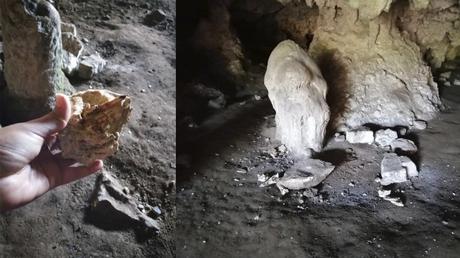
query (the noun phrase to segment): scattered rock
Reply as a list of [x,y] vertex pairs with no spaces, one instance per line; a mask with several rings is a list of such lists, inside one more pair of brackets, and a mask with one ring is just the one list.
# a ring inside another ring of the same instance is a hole
[[398,197],[390,197],[391,193],[391,190],[378,190],[378,195],[385,200],[389,201],[393,204],[400,207],[404,207],[404,205],[400,198]]
[[412,160],[405,156],[401,156],[399,157],[403,167],[406,169],[407,175],[410,179],[410,177],[414,177],[418,176],[418,172],[417,168],[415,164]]
[[407,133],[407,128],[405,127],[398,127],[398,130],[397,128],[399,136],[405,136]]
[[62,36],[62,43],[63,49],[72,54],[78,58],[79,58],[84,48],[83,42],[79,40],[77,36],[72,33],[68,32],[63,32],[61,38]]
[[159,9],[155,10],[146,15],[144,19],[144,24],[151,27],[154,27],[163,22],[166,20],[166,14],[163,10]]
[[81,62],[80,63],[78,72],[78,76],[83,79],[89,80],[90,79],[94,76],[102,71],[106,64],[106,60],[102,58],[99,54],[94,54],[89,56],[83,57]]
[[335,133],[334,138],[336,142],[344,142],[345,140],[345,135],[340,133]]
[[161,209],[157,206],[153,207],[152,209],[157,215],[161,215],[162,214]]
[[460,86],[460,80],[459,79],[455,79],[453,82],[453,85],[456,86]]
[[451,75],[451,71],[449,71],[441,73],[439,77],[441,78],[445,78],[443,79],[447,80],[449,79]]
[[392,143],[393,140],[397,139],[398,136],[396,132],[390,129],[383,130],[382,128],[382,130],[378,130],[375,134],[375,143],[379,146],[383,147],[388,146]]
[[427,122],[423,120],[415,120],[413,125],[414,129],[419,130],[425,130],[427,127]]
[[372,144],[374,141],[374,135],[373,131],[369,130],[356,130],[354,131],[349,131],[345,132],[345,135],[346,139],[348,142],[353,144],[360,143]]
[[281,145],[277,147],[276,148],[277,152],[280,153],[286,153],[287,151],[287,149],[285,145]]
[[381,178],[382,178],[380,182],[382,185],[387,185],[395,183],[401,183],[407,181],[407,174],[406,170],[402,165],[401,161],[396,153],[386,153],[381,163]]
[[77,37],[77,30],[75,25],[70,23],[61,22],[61,33],[69,33],[76,37]]
[[394,183],[400,183],[404,182],[408,180],[408,178],[418,176],[417,168],[414,162],[405,156],[399,156],[394,153],[386,153],[382,161],[381,166],[381,175],[382,179],[380,180],[380,184],[384,185],[388,185]]
[[402,138],[400,138],[393,140],[390,145],[392,150],[393,151],[401,151],[405,153],[413,153],[417,152],[418,149],[414,142],[410,140]]
[[296,163],[290,168],[286,171],[283,177],[278,180],[277,186],[285,188],[291,190],[299,190],[308,188],[316,186],[320,183],[333,171],[335,167],[330,163],[323,161],[315,159],[306,159],[300,161]]
[[264,83],[268,90],[268,96],[276,112],[275,116],[277,135],[283,144],[296,156],[300,156],[307,157],[311,155],[310,148],[317,152],[321,150],[330,114],[329,108],[326,102],[327,85],[318,67],[305,51],[294,42],[290,40],[285,40],[278,44],[276,48],[271,52],[268,62],[267,68],[264,79]]
[[106,172],[103,172],[98,178],[96,186],[96,192],[91,202],[91,211],[100,218],[105,221],[109,220],[115,223],[131,222],[132,223],[139,224],[151,230],[159,231],[160,227],[159,222],[149,217],[145,214],[141,212],[139,208],[142,205],[138,205],[132,197],[123,192],[123,188],[118,181]]

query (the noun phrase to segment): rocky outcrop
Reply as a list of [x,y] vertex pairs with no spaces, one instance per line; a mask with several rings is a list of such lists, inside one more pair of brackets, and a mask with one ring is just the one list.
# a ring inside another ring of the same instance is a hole
[[460,57],[460,3],[456,0],[413,0],[407,5],[400,4],[400,8],[403,13],[397,23],[398,27],[408,33],[411,40],[417,43],[426,59],[432,67],[436,69],[441,67],[444,62],[453,60]]
[[[356,128],[365,124],[376,124],[382,126],[390,127],[399,125],[412,126],[416,119],[428,120],[434,117],[440,104],[437,86],[433,80],[430,68],[423,62],[421,50],[418,45],[408,39],[406,35],[400,31],[396,25],[397,19],[391,0],[367,1],[360,1],[316,0],[316,4],[319,9],[318,27],[308,53],[319,63],[322,70],[337,70],[342,74],[324,74],[332,94],[342,95],[344,99],[338,102],[341,106],[335,107],[330,103],[333,110],[335,126],[345,125],[349,128]],[[342,77],[339,82],[332,77]]]
[[205,58],[208,64],[208,72],[215,76],[219,76],[221,80],[225,80],[235,85],[239,85],[245,74],[243,63],[244,56],[240,40],[236,34],[231,23],[231,17],[228,8],[228,1],[223,0],[209,1],[209,7],[208,16],[200,21],[196,29],[192,42],[194,49],[202,54]]
[[2,33],[4,44],[4,56],[5,60],[4,69],[5,78],[7,83],[7,98],[5,98],[7,112],[5,116],[11,122],[28,119],[41,115],[49,111],[54,104],[54,97],[56,92],[70,91],[71,87],[61,70],[62,64],[62,52],[60,17],[53,5],[46,1],[21,0],[4,0],[0,4],[2,27]]
[[274,49],[269,58],[264,80],[265,86],[267,87],[270,100],[276,112],[276,128],[278,137],[294,155],[301,156],[309,156],[311,149],[317,152],[321,150],[330,114],[328,106],[326,102],[327,86],[319,69],[312,59],[293,41],[288,40],[282,42]]

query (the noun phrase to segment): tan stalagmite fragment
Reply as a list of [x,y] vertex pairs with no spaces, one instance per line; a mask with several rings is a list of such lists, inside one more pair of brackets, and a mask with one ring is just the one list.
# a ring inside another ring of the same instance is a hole
[[72,115],[66,128],[60,133],[59,138],[63,158],[73,159],[84,164],[88,164],[97,159],[103,159],[115,153],[118,149],[118,140],[122,127],[127,121],[131,111],[130,98],[107,90],[89,90],[80,92],[71,96],[72,110]]

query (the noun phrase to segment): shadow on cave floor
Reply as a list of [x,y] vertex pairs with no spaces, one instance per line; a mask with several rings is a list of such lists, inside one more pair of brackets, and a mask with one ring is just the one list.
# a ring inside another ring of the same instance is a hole
[[233,104],[220,113],[215,114],[202,123],[200,127],[194,130],[177,132],[177,145],[178,159],[185,156],[187,160],[185,166],[178,161],[177,177],[178,182],[186,180],[193,174],[189,167],[197,168],[208,162],[208,158],[219,154],[223,148],[227,148],[233,142],[245,135],[253,133],[255,126],[263,121],[265,116],[274,115],[274,111],[268,98],[258,101],[251,100]]

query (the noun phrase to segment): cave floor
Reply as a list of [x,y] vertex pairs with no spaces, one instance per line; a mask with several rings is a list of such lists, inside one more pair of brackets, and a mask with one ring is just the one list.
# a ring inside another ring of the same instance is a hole
[[401,195],[406,207],[398,207],[379,197],[377,192],[380,186],[374,179],[380,174],[380,164],[385,151],[373,145],[329,141],[320,157],[335,164],[337,169],[318,187],[318,196],[306,198],[301,191],[294,191],[282,196],[276,186],[258,187],[257,174],[265,172],[282,171],[290,164],[289,155],[277,153],[275,148],[281,144],[273,139],[274,129],[274,112],[267,98],[235,104],[203,125],[205,133],[193,143],[188,144],[188,151],[179,156],[178,160],[194,160],[178,168],[177,203],[177,244],[176,249],[178,257],[405,257],[457,257],[460,250],[460,129],[460,88],[448,88],[443,91],[443,103],[449,107],[430,122],[426,130],[408,133],[408,137],[416,142],[419,148],[416,160],[420,171],[419,176],[406,183],[393,186]]

